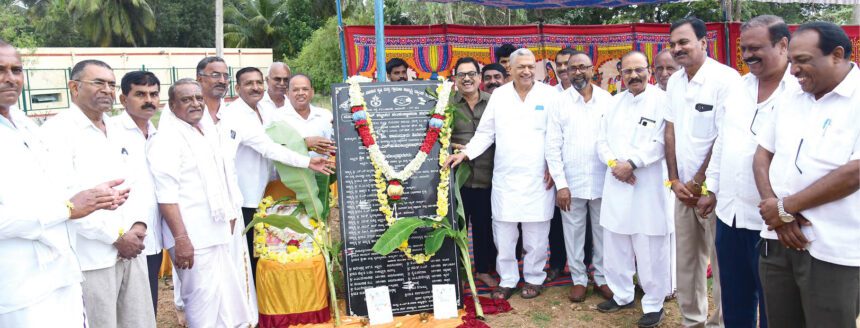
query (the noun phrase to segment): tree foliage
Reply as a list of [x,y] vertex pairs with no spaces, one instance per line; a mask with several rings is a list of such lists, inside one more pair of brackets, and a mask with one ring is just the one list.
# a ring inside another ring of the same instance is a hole
[[327,21],[323,27],[313,32],[310,38],[306,43],[297,57],[293,60],[288,60],[295,73],[302,73],[311,77],[313,87],[318,93],[327,95],[330,94],[330,85],[334,83],[338,83],[342,81],[342,76],[340,67],[340,55],[339,42],[337,37],[337,23],[336,18],[332,17]]
[[9,0],[0,0],[0,22],[4,22],[0,26],[0,39],[20,48],[27,48],[36,47],[40,44],[41,40],[37,34],[34,27],[28,22],[25,9],[15,4]]
[[214,29],[214,20],[215,12],[212,1],[147,0],[157,20],[156,27],[149,40],[148,46],[159,47],[214,47],[215,34]]
[[69,13],[73,16],[82,33],[88,37],[93,43],[99,46],[123,45],[140,46],[146,45],[149,34],[155,30],[156,21],[152,11],[146,0],[70,0],[68,4]]

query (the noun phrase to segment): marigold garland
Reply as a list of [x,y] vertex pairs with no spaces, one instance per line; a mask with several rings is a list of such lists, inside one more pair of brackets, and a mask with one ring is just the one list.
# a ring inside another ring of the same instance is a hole
[[[355,127],[363,144],[368,150],[370,160],[374,168],[374,179],[379,210],[384,215],[387,225],[391,226],[396,222],[389,202],[399,202],[404,192],[403,182],[407,181],[421,166],[437,141],[441,144],[439,156],[440,173],[440,182],[437,187],[437,204],[436,216],[432,219],[439,222],[448,215],[448,201],[450,169],[443,166],[449,155],[448,150],[450,143],[452,115],[447,115],[448,102],[452,87],[452,83],[444,80],[437,87],[436,92],[438,100],[434,109],[431,113],[425,137],[416,155],[402,171],[396,173],[389,164],[377,144],[373,127],[371,116],[367,110],[363,94],[358,83],[370,81],[357,75],[347,80],[349,84],[350,106]],[[430,260],[434,254],[413,254],[407,240],[399,248],[407,258],[414,261],[418,264],[422,264]]]

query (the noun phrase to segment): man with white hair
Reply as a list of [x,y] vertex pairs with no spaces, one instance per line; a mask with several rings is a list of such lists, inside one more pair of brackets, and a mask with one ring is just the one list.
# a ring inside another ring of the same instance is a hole
[[446,165],[455,166],[465,159],[476,158],[496,143],[491,193],[494,239],[498,250],[497,269],[502,280],[492,294],[493,298],[509,298],[519,280],[518,266],[516,256],[516,242],[519,236],[518,225],[522,226],[524,257],[523,273],[526,283],[521,293],[522,298],[533,298],[539,295],[546,275],[543,270],[547,259],[546,251],[554,201],[553,183],[547,171],[544,156],[544,141],[547,128],[547,110],[557,93],[556,89],[535,80],[536,63],[534,54],[525,47],[511,53],[510,62],[513,82],[497,88],[490,100],[474,135],[463,151],[448,158]]
[[265,78],[266,86],[266,91],[258,105],[262,108],[269,110],[273,109],[279,112],[291,109],[293,108],[287,98],[288,87],[289,81],[292,76],[292,72],[289,66],[283,62],[273,62],[269,67]]

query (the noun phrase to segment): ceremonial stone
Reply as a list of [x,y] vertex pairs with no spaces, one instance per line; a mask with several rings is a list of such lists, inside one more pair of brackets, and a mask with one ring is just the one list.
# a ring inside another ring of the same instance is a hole
[[[378,209],[373,166],[354,126],[350,109],[348,84],[337,84],[332,87],[333,114],[337,151],[338,192],[344,255],[343,268],[345,277],[347,310],[349,315],[368,316],[364,289],[387,285],[390,291],[393,314],[399,315],[433,311],[433,298],[432,285],[437,284],[452,284],[456,286],[457,307],[462,306],[457,250],[452,240],[446,238],[442,247],[429,262],[418,264],[406,258],[402,251],[396,250],[387,256],[382,256],[372,251],[373,245],[387,228],[385,217]],[[376,136],[376,142],[394,170],[399,172],[415,157],[424,139],[430,112],[437,102],[424,91],[429,88],[435,90],[439,81],[416,81],[391,83],[363,83],[361,86]],[[432,216],[436,214],[437,188],[440,179],[438,159],[440,145],[438,141],[421,167],[409,180],[403,182],[404,193],[396,208],[397,217]],[[422,252],[427,229],[419,229],[408,241],[414,255]],[[456,228],[453,174],[452,174],[448,219]]]

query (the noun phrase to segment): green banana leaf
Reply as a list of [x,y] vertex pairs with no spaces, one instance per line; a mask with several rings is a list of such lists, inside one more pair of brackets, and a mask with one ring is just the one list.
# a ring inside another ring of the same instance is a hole
[[396,249],[411,236],[415,229],[422,227],[426,227],[429,225],[422,219],[417,217],[401,218],[388,228],[373,246],[372,250],[378,254],[386,256]]
[[461,229],[465,229],[466,227],[465,217],[463,204],[460,192],[460,190],[467,180],[471,174],[471,167],[466,163],[462,163],[457,166],[455,174],[455,185],[457,186],[454,191],[455,198],[457,203],[456,210],[458,217],[458,222]]
[[304,226],[300,221],[298,217],[299,211],[293,211],[292,214],[285,215],[277,214],[271,214],[264,217],[256,216],[254,218],[247,226],[244,232],[246,234],[258,223],[267,223],[281,229],[288,228],[298,233],[307,234],[313,234],[312,230]]
[[[289,188],[295,192],[297,200],[303,204],[309,216],[314,219],[323,220],[324,207],[319,198],[320,191],[318,185],[314,172],[306,168],[300,168],[288,166],[275,161],[275,167],[280,176],[281,181]],[[273,141],[284,146],[288,149],[300,154],[306,155],[308,151],[303,138],[290,124],[284,121],[278,121],[269,126],[265,131]]]
[[330,198],[330,189],[331,181],[334,181],[334,177],[320,173],[316,173],[314,174],[317,185],[318,191],[318,198],[320,201],[322,208],[322,212],[320,218],[322,222],[328,222],[328,218],[330,211],[330,206],[329,202]]
[[440,227],[428,233],[425,239],[424,253],[428,255],[434,254],[441,248],[448,233],[452,229]]

